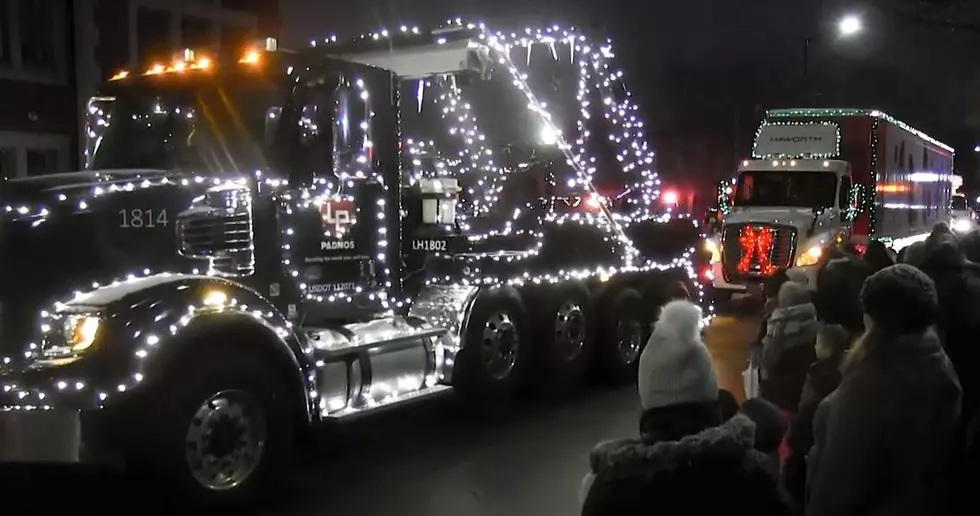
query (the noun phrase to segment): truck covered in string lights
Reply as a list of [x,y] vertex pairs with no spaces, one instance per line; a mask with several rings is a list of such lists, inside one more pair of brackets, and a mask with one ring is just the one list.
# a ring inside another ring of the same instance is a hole
[[948,206],[954,189],[953,148],[880,111],[855,109],[788,109],[768,111],[758,130],[751,159],[740,163],[731,212],[726,214],[721,235],[705,243],[712,256],[712,279],[717,297],[722,298],[756,289],[763,280],[789,267],[800,267],[813,274],[828,245],[851,243],[861,250],[872,239],[879,239],[896,250],[926,236],[935,223],[949,220]]
[[192,54],[133,73],[120,72],[89,104],[87,171],[8,181],[2,188],[6,206],[0,228],[2,344],[9,351],[0,380],[0,462],[87,462],[147,466],[202,502],[240,502],[282,465],[298,431],[321,421],[342,420],[454,390],[476,411],[529,387],[554,392],[574,387],[591,368],[613,382],[629,381],[659,307],[679,290],[696,294],[696,229],[690,220],[668,221],[660,214],[651,154],[608,43],[593,44],[578,32],[556,28],[503,33],[456,22],[434,32],[410,27],[370,34],[350,43],[325,42],[303,51],[279,51],[272,40],[228,64]]

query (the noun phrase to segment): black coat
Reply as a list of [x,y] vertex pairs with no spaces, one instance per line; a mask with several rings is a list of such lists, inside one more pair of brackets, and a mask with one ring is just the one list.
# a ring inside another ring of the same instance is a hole
[[948,248],[934,251],[926,256],[921,269],[935,282],[941,308],[938,329],[947,355],[955,368],[963,390],[963,414],[965,422],[971,420],[980,406],[980,266],[967,261],[960,255],[947,254]]
[[599,445],[590,456],[592,468],[591,480],[583,505],[582,516],[682,516],[728,514],[777,516],[789,514],[788,504],[778,484],[777,473],[767,466],[765,455],[753,449],[755,425],[744,415],[739,414],[720,426],[710,428],[676,441],[645,442],[635,439],[610,442]]
[[943,351],[938,336],[930,330],[923,334],[889,337],[871,334],[865,336],[860,348],[853,350],[860,358],[846,370],[841,386],[820,404],[814,420],[814,445],[808,457],[807,516],[942,516],[950,498],[949,473],[959,431],[961,391],[951,364]]
[[837,357],[813,363],[809,369],[797,412],[791,424],[787,440],[789,452],[783,467],[783,482],[797,512],[801,514],[805,504],[807,456],[814,442],[813,431],[814,416],[821,401],[837,389],[842,379],[841,360]]
[[874,272],[873,268],[858,257],[846,257],[833,260],[825,264],[817,274],[815,301],[819,320],[827,324],[839,324],[853,334],[859,334],[863,329],[863,311],[860,301],[860,293],[864,280]]
[[761,397],[771,402],[786,412],[795,413],[799,405],[804,387],[808,369],[815,359],[815,349],[813,344],[793,347],[783,354],[775,366],[771,376],[760,381]]

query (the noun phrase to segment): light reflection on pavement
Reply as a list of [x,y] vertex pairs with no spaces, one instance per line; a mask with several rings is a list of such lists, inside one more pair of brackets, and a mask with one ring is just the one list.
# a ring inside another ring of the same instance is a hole
[[704,340],[710,351],[714,362],[717,376],[721,388],[732,392],[741,404],[745,396],[743,385],[742,372],[747,368],[749,344],[756,338],[761,318],[757,316],[747,315],[743,313],[736,315],[726,315],[716,316],[706,330]]

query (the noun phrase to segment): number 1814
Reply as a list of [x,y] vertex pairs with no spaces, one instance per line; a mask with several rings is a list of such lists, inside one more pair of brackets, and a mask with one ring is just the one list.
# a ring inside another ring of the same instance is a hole
[[154,228],[159,226],[168,227],[168,216],[166,208],[162,210],[142,209],[125,209],[117,211],[120,218],[119,228]]

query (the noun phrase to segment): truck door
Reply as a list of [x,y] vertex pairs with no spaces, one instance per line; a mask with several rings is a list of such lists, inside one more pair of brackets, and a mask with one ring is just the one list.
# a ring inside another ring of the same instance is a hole
[[361,157],[370,150],[369,140],[363,132],[369,130],[368,108],[354,84],[342,77],[331,77],[302,86],[295,96],[297,101],[294,107],[297,146],[292,167],[297,167],[309,180],[292,194],[282,213],[285,253],[293,276],[310,301],[327,303],[348,299],[356,294],[372,292],[379,288],[377,276],[379,253],[379,199],[383,190],[379,183],[371,179],[370,169],[358,175],[351,167],[369,168]]

